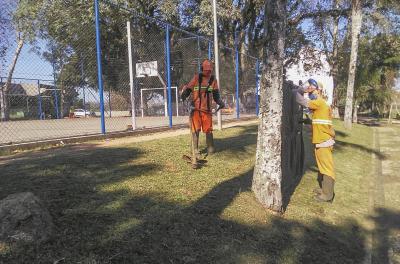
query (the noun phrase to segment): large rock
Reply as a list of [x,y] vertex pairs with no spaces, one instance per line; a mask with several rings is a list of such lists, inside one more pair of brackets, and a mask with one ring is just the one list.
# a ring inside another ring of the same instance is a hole
[[51,216],[46,208],[42,204],[40,200],[30,192],[24,192],[10,195],[0,201],[0,242],[4,242],[12,240],[39,243],[46,241],[51,237],[54,227]]

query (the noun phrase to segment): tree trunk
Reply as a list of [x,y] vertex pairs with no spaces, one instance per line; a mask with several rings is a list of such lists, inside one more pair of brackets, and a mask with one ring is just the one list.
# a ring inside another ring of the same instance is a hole
[[64,103],[64,90],[63,83],[61,80],[60,85],[60,106],[61,116],[62,114],[61,118],[63,118],[68,115],[65,110]]
[[358,123],[358,111],[357,100],[355,100],[353,113],[352,122],[354,123]]
[[[332,67],[331,73],[333,81],[333,85],[332,106],[332,110],[333,118],[339,118],[338,99],[338,93],[337,89],[338,79],[338,46],[339,32],[338,28],[339,24],[339,17],[335,17],[334,19],[333,32],[333,46],[332,59],[332,63],[331,67]],[[339,8],[338,1],[338,0],[335,0],[335,8]]]
[[6,103],[5,100],[5,96],[6,98],[4,91],[5,84],[4,86],[2,82],[1,81],[0,94],[0,121],[1,121],[5,120],[5,111],[4,111]]
[[0,94],[0,117],[1,121],[8,121],[10,112],[7,95],[8,92],[11,87],[12,79],[16,64],[20,53],[24,44],[24,41],[22,37],[20,37],[17,44],[13,59],[10,66],[9,71],[6,82]]
[[252,189],[259,202],[265,207],[272,210],[280,212],[283,210],[282,191],[281,185],[282,179],[282,160],[281,156],[282,142],[281,134],[282,130],[283,81],[283,66],[284,62],[285,34],[287,22],[286,9],[286,0],[265,0],[265,7],[264,36],[266,41],[264,46],[263,59],[264,64],[260,89],[261,95],[260,110],[260,115],[261,119],[259,124],[255,166],[252,185]]
[[352,40],[349,70],[348,80],[346,101],[344,121],[344,125],[346,129],[351,129],[352,125],[353,100],[354,88],[358,50],[359,41],[359,37],[361,29],[362,21],[362,9],[361,0],[352,0]]
[[389,114],[388,123],[391,124],[392,124],[392,115],[393,103],[391,103],[390,106]]
[[247,113],[247,106],[244,94],[246,93],[244,84],[245,85],[249,83],[246,83],[246,79],[247,80],[245,75],[246,73],[246,68],[248,71],[248,67],[250,66],[246,60],[247,59],[246,52],[246,48],[244,39],[245,37],[243,32],[240,33],[239,52],[240,52],[239,57],[239,63],[240,65],[239,70],[240,68],[239,75],[239,96],[241,104],[241,109],[243,113]]

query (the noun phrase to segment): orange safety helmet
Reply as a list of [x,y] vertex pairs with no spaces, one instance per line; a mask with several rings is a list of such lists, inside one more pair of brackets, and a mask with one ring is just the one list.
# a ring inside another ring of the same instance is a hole
[[202,72],[211,71],[212,71],[213,67],[212,62],[209,60],[207,59],[203,61],[202,66]]

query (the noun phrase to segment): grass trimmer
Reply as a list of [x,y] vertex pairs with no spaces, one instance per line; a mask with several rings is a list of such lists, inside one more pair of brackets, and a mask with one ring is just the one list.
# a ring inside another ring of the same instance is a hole
[[201,167],[200,166],[206,163],[207,161],[202,159],[198,159],[198,156],[196,152],[196,144],[194,141],[192,127],[194,126],[193,123],[193,116],[196,110],[193,106],[190,106],[188,107],[189,111],[189,133],[191,141],[191,155],[183,155],[183,159],[192,166],[193,169],[197,169]]
[[[183,159],[192,166],[193,169],[198,169],[208,162],[207,161],[207,160],[198,158],[198,153],[196,153],[196,143],[194,142],[192,127],[194,127],[193,120],[193,116],[195,112],[196,111],[208,113],[208,112],[203,110],[195,109],[194,106],[190,105],[189,110],[189,129],[191,141],[191,156],[187,155],[183,155]],[[219,106],[215,112],[216,113],[220,110]]]

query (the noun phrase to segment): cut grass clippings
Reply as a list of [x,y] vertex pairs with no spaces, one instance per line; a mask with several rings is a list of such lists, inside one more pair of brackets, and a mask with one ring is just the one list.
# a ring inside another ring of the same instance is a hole
[[254,163],[257,125],[237,127],[215,132],[216,154],[208,157],[206,166],[199,170],[193,170],[181,158],[182,154],[189,154],[189,135],[145,142],[107,146],[99,142],[77,145],[47,150],[22,153],[9,159],[3,157],[0,163],[0,200],[15,192],[31,191],[46,204],[54,220],[57,231],[51,241],[36,247],[25,245],[0,246],[0,263],[50,263],[62,259],[62,263],[361,263],[364,257],[365,231],[364,220],[368,213],[368,185],[364,181],[371,171],[371,129],[357,124],[351,133],[344,132],[341,122],[336,122],[337,135],[337,145],[334,155],[337,171],[336,197],[333,204],[320,204],[313,201],[312,189],[316,186],[316,170],[312,157],[312,148],[308,145],[307,171],[292,197],[284,217],[270,215],[255,199],[251,191],[251,181]]

